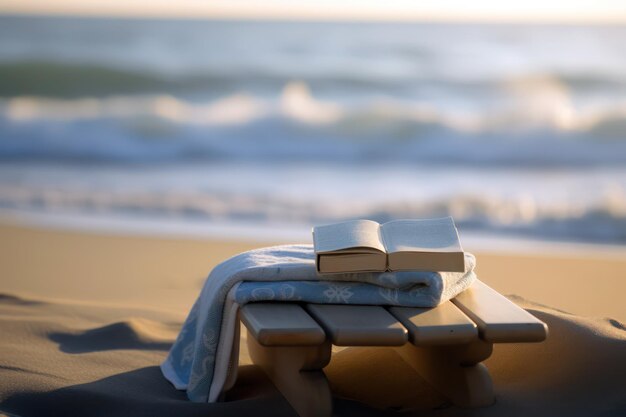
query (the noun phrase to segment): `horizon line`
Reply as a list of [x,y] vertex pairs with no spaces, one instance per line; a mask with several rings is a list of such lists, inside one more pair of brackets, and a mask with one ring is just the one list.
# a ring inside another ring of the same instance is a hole
[[626,17],[610,19],[594,17],[580,18],[566,18],[546,17],[539,19],[528,16],[508,17],[486,16],[451,16],[447,17],[438,15],[376,16],[354,16],[350,17],[341,15],[293,15],[247,14],[243,13],[238,15],[230,14],[208,13],[203,14],[167,13],[111,13],[56,11],[51,12],[29,11],[6,11],[0,10],[0,17],[10,17],[23,18],[27,17],[40,18],[74,18],[97,19],[144,20],[182,20],[205,21],[252,21],[283,22],[325,22],[358,23],[420,23],[481,24],[491,24],[495,25],[506,24],[535,25],[588,25],[592,26],[603,25],[611,26],[618,25],[626,25]]

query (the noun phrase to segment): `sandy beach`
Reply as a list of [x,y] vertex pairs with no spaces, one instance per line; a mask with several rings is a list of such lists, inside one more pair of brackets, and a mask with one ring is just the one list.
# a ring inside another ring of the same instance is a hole
[[[0,415],[23,416],[254,415],[295,415],[291,408],[250,360],[243,342],[239,381],[223,404],[191,404],[162,377],[157,366],[164,358],[211,267],[230,256],[266,244],[225,240],[175,239],[37,229],[6,224],[0,227]],[[543,344],[499,345],[487,363],[495,382],[497,403],[489,408],[467,411],[448,405],[389,348],[349,348],[337,352],[326,370],[334,391],[337,415],[390,415],[399,410],[416,415],[566,415],[624,415],[626,408],[626,307],[624,301],[626,257],[596,251],[592,253],[524,254],[477,252],[479,277],[549,324],[550,338]]]
[[[385,347],[333,347],[331,361],[324,369],[332,391],[335,416],[363,416],[626,417],[626,2],[553,2],[549,8],[534,2],[343,2],[242,2],[182,0],[174,3],[0,0],[0,417],[296,416],[293,408],[252,360],[242,331],[237,383],[218,403],[195,403],[169,383],[159,368],[175,343],[168,380],[189,388],[193,399],[215,398],[232,363],[221,359],[233,340],[220,304],[199,303],[196,333],[180,330],[211,270],[225,260],[247,250],[279,244],[311,242],[311,226],[366,218],[382,224],[395,220],[453,217],[464,250],[476,255],[478,278],[549,325],[548,339],[540,343],[497,343],[486,362],[495,388],[495,404],[480,409],[462,409],[436,391],[405,362],[408,350]],[[475,277],[468,271],[456,282],[427,274],[429,288],[405,286],[404,276],[372,276],[376,281],[401,285],[401,290],[310,282],[300,286],[320,288],[314,301],[388,302],[419,297],[436,288],[447,301]],[[489,341],[544,339],[542,324],[516,321],[502,298],[478,299],[480,284],[454,302],[479,325],[482,339]],[[230,273],[245,264],[245,278],[315,278],[308,248],[291,249],[272,258],[273,250],[239,258],[237,266],[220,268],[225,280],[244,276]],[[466,322],[464,329],[420,326],[410,336],[416,344],[429,342],[474,337],[472,324],[456,309],[443,307],[412,319]],[[440,364],[420,371],[435,383],[453,359],[464,368],[492,347],[482,342],[439,353],[419,348],[417,354]],[[238,301],[273,297],[312,302],[285,281],[260,289],[248,281],[234,291]],[[450,371],[461,380],[476,377],[489,384],[480,367]],[[282,262],[290,252],[304,255],[302,275]],[[210,296],[221,293],[215,274],[206,289]],[[253,262],[271,267],[248,277]],[[471,384],[471,394],[489,393],[479,382]],[[454,389],[458,381],[446,373],[445,386]],[[486,304],[496,320],[479,313]],[[405,332],[391,323],[402,344]],[[373,325],[364,313],[358,325]],[[368,298],[353,297],[359,287]]]

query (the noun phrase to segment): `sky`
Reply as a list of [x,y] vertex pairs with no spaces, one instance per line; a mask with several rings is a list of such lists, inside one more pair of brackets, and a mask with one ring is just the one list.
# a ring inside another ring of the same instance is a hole
[[0,14],[25,14],[103,16],[200,18],[316,19],[373,20],[491,21],[502,22],[512,21],[545,22],[626,23],[626,0],[523,0],[515,2],[500,0],[316,0],[128,0],[0,0]]

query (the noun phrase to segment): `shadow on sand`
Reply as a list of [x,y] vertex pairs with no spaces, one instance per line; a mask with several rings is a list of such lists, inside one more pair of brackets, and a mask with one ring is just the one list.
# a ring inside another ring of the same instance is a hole
[[146,332],[145,327],[132,321],[123,321],[100,327],[91,329],[78,333],[52,333],[48,336],[51,340],[59,344],[59,348],[62,352],[69,353],[83,353],[110,350],[123,349],[148,350],[169,350],[173,342],[157,339]]
[[[9,397],[0,404],[0,410],[20,417],[73,416],[87,417],[94,416],[136,417],[151,416],[234,416],[294,416],[293,411],[286,401],[277,393],[270,396],[254,396],[242,400],[211,404],[189,402],[184,392],[175,390],[163,377],[157,365],[114,375],[94,382],[70,386],[48,392],[19,393]],[[242,385],[251,384],[252,380],[265,377],[258,370],[251,367],[241,367]]]
[[[142,368],[108,377],[94,382],[70,386],[48,392],[15,393],[0,404],[0,413],[23,417],[66,417],[70,416],[91,417],[141,417],[170,416],[181,417],[192,416],[205,417],[209,416],[236,417],[252,416],[257,417],[298,417],[293,410],[258,367],[249,365],[240,367],[237,385],[227,394],[225,402],[215,403],[194,403],[189,401],[184,392],[178,391],[165,380],[157,366]],[[337,399],[335,415],[381,416],[381,412],[373,410],[346,400]]]

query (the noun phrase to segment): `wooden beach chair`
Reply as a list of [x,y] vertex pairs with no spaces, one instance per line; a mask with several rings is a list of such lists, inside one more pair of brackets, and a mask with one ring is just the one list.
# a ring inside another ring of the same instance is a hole
[[275,303],[252,303],[241,308],[240,319],[248,331],[248,347],[253,362],[261,367],[301,417],[332,415],[332,398],[328,382],[322,370],[331,360],[331,344],[339,346],[390,346],[429,383],[452,403],[462,407],[480,407],[494,403],[494,392],[491,378],[487,369],[481,362],[491,356],[493,343],[542,342],[547,336],[548,330],[546,325],[482,282],[476,280],[472,287],[452,300],[432,309],[395,307]]

